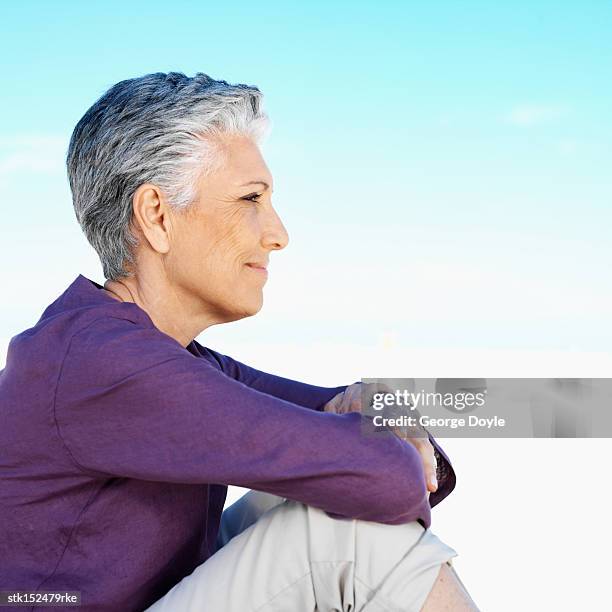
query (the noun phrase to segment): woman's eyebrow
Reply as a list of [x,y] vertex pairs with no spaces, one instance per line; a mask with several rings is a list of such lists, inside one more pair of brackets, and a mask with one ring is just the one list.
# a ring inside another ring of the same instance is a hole
[[254,180],[243,184],[243,185],[240,186],[246,186],[254,184],[260,184],[265,186],[265,189],[269,189],[269,186],[267,182],[260,180]]

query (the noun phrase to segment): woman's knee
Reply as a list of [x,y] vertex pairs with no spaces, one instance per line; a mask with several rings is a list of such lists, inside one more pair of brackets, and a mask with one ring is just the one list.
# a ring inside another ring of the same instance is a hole
[[[360,600],[377,600],[381,607],[388,606],[403,610],[419,611],[428,596],[439,572],[440,565],[457,555],[456,551],[444,543],[430,530],[415,522],[398,525],[390,525],[366,521],[330,517],[322,510],[294,502],[285,502],[282,512],[284,539],[280,546],[284,547],[293,542],[301,542],[301,550],[294,549],[292,554],[299,556],[311,569],[314,592],[328,595],[335,591],[339,599],[333,605],[347,604],[347,598],[354,598],[351,609],[359,610]],[[448,589],[446,571],[444,577],[444,588]]]
[[241,583],[249,576],[248,583],[258,585],[253,594],[256,601],[262,602],[294,584],[300,586],[299,580],[307,580],[317,604],[322,608],[359,610],[366,602],[376,600],[384,608],[419,611],[434,583],[440,564],[457,554],[419,524],[389,525],[352,519],[332,518],[323,511],[292,500],[286,500],[263,514],[256,522],[236,537],[206,563],[209,567],[208,578],[218,582],[221,573],[231,572],[236,582]]
[[[296,501],[286,500],[263,517],[267,523],[274,523],[273,529],[284,536],[275,544],[280,547],[287,545],[293,548],[299,543],[306,547],[310,560],[325,562],[350,560],[358,566],[367,563],[381,567],[398,562],[417,547],[421,555],[433,559],[439,559],[441,563],[457,555],[456,551],[441,541],[430,529],[426,529],[416,521],[398,525],[392,525],[354,519],[331,517],[322,509],[311,507]],[[265,529],[269,529],[273,526],[269,525]]]

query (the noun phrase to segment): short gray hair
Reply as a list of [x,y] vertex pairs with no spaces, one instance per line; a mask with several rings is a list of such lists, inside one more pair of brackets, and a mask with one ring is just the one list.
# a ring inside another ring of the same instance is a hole
[[140,185],[148,182],[156,185],[163,191],[173,208],[186,209],[196,198],[197,180],[220,168],[224,161],[223,153],[210,137],[227,132],[247,135],[260,144],[267,134],[272,123],[261,107],[262,95],[258,87],[241,84],[232,85],[223,80],[216,80],[201,72],[190,78],[179,72],[160,72],[121,81],[111,87],[92,105],[75,127],[68,148],[66,162],[75,213],[85,235],[100,257],[105,277],[112,280],[133,275],[128,266],[135,263],[134,250],[139,241],[131,230],[133,194]]

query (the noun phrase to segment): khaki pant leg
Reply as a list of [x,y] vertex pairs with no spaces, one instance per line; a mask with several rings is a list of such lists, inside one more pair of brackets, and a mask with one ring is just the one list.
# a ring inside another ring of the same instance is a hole
[[277,497],[257,520],[232,539],[151,607],[146,612],[375,612],[384,611],[419,612],[436,579],[440,565],[458,554],[417,522],[394,526],[349,519],[332,519],[321,510],[288,499],[277,504]]

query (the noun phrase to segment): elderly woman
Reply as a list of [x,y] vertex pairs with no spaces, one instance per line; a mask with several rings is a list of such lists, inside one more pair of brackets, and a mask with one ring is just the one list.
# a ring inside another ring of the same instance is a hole
[[[453,490],[456,476],[444,452],[431,436],[407,436],[385,429],[380,436],[362,434],[369,417],[360,413],[360,383],[327,389],[263,372],[199,344],[194,338],[211,326],[253,316],[261,309],[271,252],[285,248],[289,236],[272,204],[273,180],[258,148],[268,124],[258,88],[214,80],[205,74],[157,73],[116,83],[85,114],[74,129],[66,160],[77,220],[103,263],[104,286],[80,275],[44,311],[37,324],[12,338],[0,380],[1,411],[0,444],[0,590],[78,591],[84,610],[179,612],[272,611],[477,610],[449,562],[457,553],[430,532],[430,510]],[[253,490],[223,513],[228,484]]]

